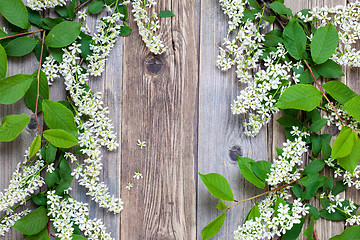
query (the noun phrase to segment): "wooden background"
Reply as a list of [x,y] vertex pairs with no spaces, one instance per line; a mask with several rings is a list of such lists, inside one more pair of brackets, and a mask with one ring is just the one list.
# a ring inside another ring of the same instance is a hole
[[[256,189],[241,176],[237,166],[235,154],[259,160],[270,160],[275,157],[274,150],[276,146],[281,147],[284,140],[283,130],[276,121],[272,121],[256,138],[247,138],[243,132],[243,116],[232,116],[230,106],[242,87],[238,82],[233,71],[221,72],[215,65],[219,48],[226,34],[227,20],[220,8],[218,0],[158,0],[157,11],[168,9],[175,13],[177,17],[161,20],[162,37],[169,48],[165,54],[157,57],[149,54],[138,34],[132,18],[129,19],[129,24],[134,30],[130,36],[119,39],[107,62],[106,70],[101,77],[92,79],[91,86],[93,90],[103,92],[105,105],[110,108],[110,117],[114,122],[120,145],[117,151],[110,153],[104,152],[104,167],[102,179],[109,186],[111,193],[121,197],[125,204],[125,208],[120,215],[115,215],[102,210],[87,197],[83,188],[73,184],[73,194],[76,199],[90,203],[92,217],[104,219],[106,225],[114,238],[127,240],[150,239],[157,240],[180,239],[201,239],[200,230],[221,212],[215,209],[217,201],[206,189],[198,177],[197,172],[205,173],[216,172],[227,177],[237,199],[243,199],[261,193],[261,189]],[[0,187],[1,191],[8,186],[11,175],[18,162],[22,161],[24,150],[28,148],[37,131],[36,124],[30,124],[21,136],[11,143],[0,143]],[[251,202],[247,202],[230,211],[223,227],[214,239],[233,239],[233,231],[243,222],[248,211],[251,207]],[[37,68],[37,63],[31,55],[21,58],[12,58],[8,67],[8,74],[31,73]],[[347,0],[285,0],[285,4],[294,11],[317,6],[334,6],[340,4],[346,4]],[[343,231],[345,224],[319,221],[315,227],[319,239],[327,239]],[[32,114],[26,107],[24,101],[20,101],[10,106],[0,105],[0,117],[11,114]],[[62,81],[58,79],[51,88],[50,100],[63,100],[66,95]],[[347,75],[343,79],[355,90],[360,88],[357,82],[359,73],[357,69],[345,69]],[[13,231],[1,239],[22,239],[21,234]],[[131,177],[138,168],[145,177],[141,180],[135,180]],[[138,138],[147,142],[147,147],[142,150],[135,144]],[[129,181],[135,183],[130,192],[124,188]],[[354,193],[345,193],[358,203],[360,199]],[[95,18],[89,25],[94,26]]]

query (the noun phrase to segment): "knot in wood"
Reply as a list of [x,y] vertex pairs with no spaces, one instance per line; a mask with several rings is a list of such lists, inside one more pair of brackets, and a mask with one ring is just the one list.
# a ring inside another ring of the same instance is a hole
[[35,131],[37,128],[37,124],[36,119],[34,116],[32,119],[31,117],[29,124],[27,126],[28,130],[31,131]]
[[145,65],[147,70],[150,74],[158,74],[161,70],[163,66],[163,63],[161,59],[160,58],[153,55],[149,55],[145,61]]
[[240,146],[234,145],[236,146],[234,146],[230,149],[229,154],[231,161],[237,162],[237,156],[241,156],[243,155],[242,150]]

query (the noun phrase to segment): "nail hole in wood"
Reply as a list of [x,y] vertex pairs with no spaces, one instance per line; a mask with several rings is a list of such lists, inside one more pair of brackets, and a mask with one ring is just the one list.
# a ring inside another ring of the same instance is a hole
[[235,145],[235,146],[232,147],[229,152],[229,155],[232,161],[237,162],[237,156],[241,156],[243,155],[242,150],[240,146]]
[[32,119],[31,117],[29,124],[27,126],[30,131],[33,131],[37,129],[37,124],[36,119],[34,116]]
[[146,68],[149,73],[152,74],[158,74],[161,70],[163,66],[163,63],[161,59],[155,56],[151,55],[145,61]]

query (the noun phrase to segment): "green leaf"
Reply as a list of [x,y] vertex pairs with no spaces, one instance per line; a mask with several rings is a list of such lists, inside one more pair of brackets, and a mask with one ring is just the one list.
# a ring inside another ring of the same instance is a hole
[[16,102],[25,95],[25,94],[30,87],[31,83],[32,83],[33,79],[31,75],[19,74],[4,78],[0,80],[0,104],[11,104]]
[[286,233],[282,236],[281,240],[296,240],[300,234],[305,221],[305,219],[304,217],[300,219],[300,223],[294,224],[292,228],[291,229],[286,231]]
[[303,194],[303,190],[301,186],[297,183],[293,183],[291,188],[292,190],[292,191],[297,198],[301,198],[302,194]]
[[311,125],[308,129],[308,131],[313,132],[317,132],[321,131],[322,128],[326,125],[327,121],[327,119],[320,119],[318,120]]
[[88,239],[80,235],[74,234],[72,236],[72,240],[86,240]]
[[0,126],[0,141],[5,142],[9,142],[15,139],[22,131],[28,124],[30,121],[30,119],[28,115],[21,114],[23,115],[10,115],[6,116],[2,119],[2,123]]
[[37,193],[39,194],[32,195],[32,199],[35,204],[39,206],[46,206],[47,204],[47,200],[46,196],[42,193]]
[[224,222],[226,217],[226,213],[222,213],[221,215],[216,218],[203,228],[201,232],[201,235],[203,239],[207,239],[211,238],[217,234],[217,233],[221,228]]
[[[303,72],[302,72],[299,78],[301,84],[311,83],[314,82],[314,79],[312,75],[308,69],[307,69]],[[320,75],[317,73],[315,68],[312,68],[312,71],[316,79],[318,79]]]
[[[27,105],[33,112],[35,112],[37,95],[37,77],[38,70],[34,70],[36,71],[32,74],[34,78],[30,86],[24,97]],[[42,71],[40,71],[39,84],[39,93],[40,97],[38,99],[37,112],[40,112],[42,109],[42,99],[49,99],[49,87],[47,78],[46,74]]]
[[28,14],[28,18],[29,22],[36,25],[40,27],[42,26],[42,21],[41,16],[39,12],[31,9],[32,8],[26,7]]
[[344,106],[344,110],[348,112],[356,121],[360,122],[360,95],[359,95],[346,102]]
[[310,47],[312,58],[315,63],[320,64],[325,63],[334,53],[338,45],[339,38],[338,33],[336,29],[332,24],[328,24],[328,25],[324,27],[320,27],[315,33],[312,39],[312,41]]
[[97,14],[101,12],[104,6],[104,2],[101,0],[96,0],[94,1],[93,1],[89,4],[88,9],[89,13],[93,14]]
[[[306,44],[307,40],[306,35],[303,29],[300,25],[295,19],[291,19],[286,27],[285,27],[283,32],[284,44],[289,54],[297,60],[303,59],[303,56],[305,52]],[[276,4],[280,4],[275,2],[269,5]]]
[[336,159],[345,157],[349,155],[352,151],[353,147],[354,147],[356,134],[353,130],[349,128],[344,126],[341,130],[338,136],[334,142],[333,144],[332,151],[331,155],[332,159]]
[[327,178],[317,173],[313,174],[310,174],[303,178],[298,181],[306,188],[302,195],[302,199],[304,200],[308,200],[312,198],[315,194],[318,189],[323,186],[323,184],[326,180]]
[[233,195],[231,188],[228,182],[224,177],[219,174],[215,173],[211,173],[204,175],[200,173],[199,174],[199,175],[205,185],[210,193],[215,197],[222,200],[229,201],[233,201],[234,196]]
[[69,13],[67,7],[65,6],[57,6],[56,8],[55,6],[55,10],[61,17],[65,18],[69,17]]
[[360,225],[357,225],[350,227],[346,229],[339,235],[333,236],[335,237],[330,238],[330,240],[360,240]]
[[323,187],[323,191],[326,192],[332,189],[334,184],[334,180],[332,176],[330,176],[324,183]]
[[45,180],[49,188],[52,188],[56,185],[54,184],[59,184],[60,180],[60,177],[59,172],[56,168],[55,170],[51,172],[53,173],[48,172],[46,173]]
[[46,156],[43,156],[48,164],[50,164],[54,162],[56,157],[57,150],[58,149],[51,144],[49,143],[44,147],[45,155]]
[[324,160],[316,159],[312,161],[305,167],[305,168],[303,172],[304,175],[312,174],[316,173],[320,171],[324,168],[325,164]]
[[37,135],[31,144],[30,149],[29,158],[32,158],[39,150],[41,146],[41,136],[39,135]]
[[29,213],[17,221],[15,223],[13,227],[14,229],[19,231],[25,235],[34,235],[38,233],[44,229],[48,222],[47,210],[43,207],[41,207]]
[[351,152],[348,156],[342,158],[338,158],[337,161],[340,166],[351,173],[353,173],[355,169],[359,162],[360,158],[360,140],[356,133],[355,135],[355,140],[353,148]]
[[328,82],[322,86],[325,91],[332,97],[341,104],[344,104],[353,98],[357,96],[357,94],[351,90],[348,86],[343,83],[339,81],[330,81]]
[[310,205],[311,204],[306,203],[308,204],[305,205],[309,207],[309,215],[310,217],[316,219],[314,220],[318,220],[320,217],[320,213],[318,209],[318,208],[315,207]]
[[303,236],[307,237],[307,239],[313,240],[312,235],[313,237],[314,223],[315,223],[314,218],[310,218],[310,220],[309,227],[304,230]]
[[128,9],[127,5],[123,4],[119,5],[117,7],[118,12],[124,16],[120,17],[120,19],[125,23],[123,24],[127,24],[125,22],[128,18]]
[[4,78],[6,76],[7,70],[7,56],[5,50],[1,44],[0,45],[0,79]]
[[243,13],[244,17],[243,15],[243,18],[240,20],[244,22],[251,20],[249,21],[253,21],[255,19],[256,15],[259,11],[255,9],[246,9]]
[[26,55],[32,51],[35,47],[37,43],[37,42],[35,39],[27,37],[28,36],[22,36],[24,37],[19,37],[12,40],[7,44],[5,48],[7,55],[12,56],[22,56]]
[[63,179],[67,179],[71,177],[72,170],[69,164],[65,158],[64,158],[60,161],[59,168],[60,178]]
[[50,47],[56,48],[60,48],[65,47],[69,45],[76,40],[80,33],[80,29],[82,24],[75,22],[70,21],[66,21],[58,24],[50,31],[45,40],[45,44]]
[[4,18],[12,24],[19,27],[23,29],[29,28],[28,15],[27,9],[26,8],[22,0],[1,0],[0,3],[0,12],[4,17]]
[[255,217],[260,217],[261,214],[258,206],[258,203],[255,203],[255,204],[248,213],[245,219],[245,222],[249,220],[254,220],[257,218]]
[[315,109],[309,112],[306,112],[306,118],[312,122],[314,123],[322,119],[320,111],[317,109]]
[[62,49],[60,48],[49,48],[50,53],[53,58],[58,62],[61,63],[62,61],[62,57],[64,53]]
[[322,142],[321,151],[324,159],[328,159],[331,155],[331,151],[332,151],[331,147],[327,142],[323,141]]
[[25,240],[49,240],[49,238],[48,229],[46,228],[44,228],[41,232],[35,235],[31,235],[26,237]]
[[70,18],[71,20],[72,18],[72,20],[76,18],[75,8],[76,2],[79,0],[72,0],[69,5],[68,10],[68,14]]
[[289,109],[289,108],[302,110],[306,111],[310,111],[316,108],[320,104],[322,97],[322,93],[315,87],[311,85],[303,84],[297,84],[291,86],[287,89],[284,92],[275,106],[282,109]]
[[283,43],[283,40],[281,36],[276,36],[278,35],[274,34],[274,30],[266,34],[265,35],[265,41],[262,43],[267,47],[274,47],[278,46],[279,43]]
[[330,59],[325,62],[325,63],[317,65],[314,67],[318,73],[322,76],[326,78],[337,78],[345,75],[340,66],[332,60]]
[[275,16],[263,16],[263,20],[265,20],[267,22],[271,23],[271,24],[275,22],[276,18]]
[[310,139],[311,137],[312,151],[314,156],[317,157],[318,155],[321,151],[322,144],[320,143],[322,143],[321,136],[317,135],[319,134],[311,134]]
[[333,196],[334,195],[335,196],[344,191],[347,189],[347,185],[342,182],[344,181],[340,180],[338,181],[337,181],[334,187],[331,192]]
[[321,210],[320,211],[320,216],[325,219],[333,221],[342,221],[348,218],[346,216],[343,212],[338,211],[340,210],[335,210],[335,212],[333,213],[329,213],[325,208]]
[[259,10],[263,9],[261,7],[256,0],[248,0],[249,4],[254,8],[258,10]]
[[175,15],[175,14],[168,10],[164,10],[166,11],[160,11],[160,14],[159,12],[158,17],[163,18],[174,17]]
[[43,28],[49,30],[50,30],[56,26],[60,23],[64,22],[65,21],[62,17],[54,18],[47,17],[43,19],[43,23],[46,25],[43,25]]
[[81,54],[82,58],[86,59],[88,55],[90,55],[92,52],[90,48],[90,46],[92,42],[92,37],[88,35],[81,32],[80,35],[81,38],[79,42],[82,45],[80,46]]
[[272,164],[270,162],[266,161],[256,161],[251,164],[252,169],[255,174],[260,180],[265,181],[265,178],[266,180],[268,174],[270,173]]
[[67,190],[69,188],[73,179],[73,177],[71,177],[67,179],[61,179],[57,188],[56,187],[56,192],[54,192],[58,195],[62,195],[66,189]]
[[51,129],[61,129],[70,133],[75,137],[77,137],[77,128],[75,122],[73,113],[70,110],[60,103],[49,100],[44,100],[42,106],[44,114],[44,119],[47,126]]
[[78,140],[74,136],[67,132],[61,129],[50,129],[43,132],[43,137],[56,147],[63,148],[69,148],[74,146],[78,144]]
[[270,4],[269,4],[272,9],[275,13],[277,13],[281,15],[293,16],[291,9],[287,8],[283,3],[278,2],[274,2]]
[[124,25],[120,27],[120,36],[128,36],[132,31],[132,30],[128,25]]
[[295,119],[295,118],[289,115],[285,115],[283,116],[278,119],[277,118],[277,122],[281,125],[285,127],[290,127],[295,126],[302,127],[303,124],[302,123],[299,119]]
[[263,189],[265,186],[265,182],[258,178],[252,169],[252,164],[256,162],[252,159],[244,157],[240,157],[238,156],[237,158],[240,171],[244,178],[253,184],[257,187]]
[[219,210],[224,211],[228,208],[226,204],[221,200],[220,201],[217,205],[216,208]]

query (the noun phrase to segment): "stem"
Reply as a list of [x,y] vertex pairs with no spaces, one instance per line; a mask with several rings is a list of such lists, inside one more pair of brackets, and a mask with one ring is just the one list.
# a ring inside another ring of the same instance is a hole
[[36,120],[38,128],[38,133],[40,136],[40,131],[41,131],[38,119],[37,113],[38,107],[39,93],[40,76],[41,66],[42,62],[43,52],[45,37],[45,33],[43,33],[41,49],[40,57],[39,62],[39,64],[37,76],[37,93],[36,97],[35,114]]
[[[344,126],[346,126],[351,129],[346,122],[342,119],[334,106],[331,102],[326,95],[326,94],[324,90],[317,80],[310,66],[306,60],[304,60],[304,61],[308,68],[317,86],[322,93],[325,98],[329,104],[330,104],[340,121],[343,125]],[[357,131],[353,129],[356,133]]]
[[236,203],[233,205],[227,208],[229,209],[225,210],[227,211],[231,208],[239,204],[240,203],[250,200],[256,199],[257,198],[268,194],[279,190],[289,185],[290,185],[295,182],[299,180],[294,180],[284,185],[269,191],[263,193],[250,198],[239,201],[234,200]]
[[17,34],[9,36],[1,37],[0,40],[3,40],[8,38],[12,38],[14,37],[26,35],[33,34],[35,33],[44,31],[44,29],[39,29],[39,30],[28,32]]
[[315,228],[314,229],[313,231],[314,237],[315,238],[313,239],[318,240]]

